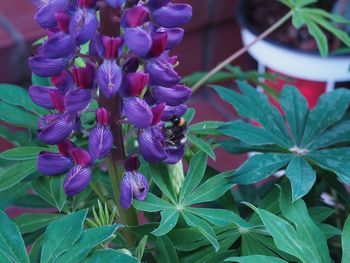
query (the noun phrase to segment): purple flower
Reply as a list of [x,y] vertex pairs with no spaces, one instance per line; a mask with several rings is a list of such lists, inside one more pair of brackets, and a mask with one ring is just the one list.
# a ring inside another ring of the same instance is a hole
[[149,0],[148,3],[148,7],[152,9],[157,9],[163,6],[168,4],[171,0]]
[[99,67],[97,74],[97,80],[100,90],[105,97],[108,98],[112,98],[119,90],[120,86],[122,82],[122,74],[121,70],[118,65],[117,65],[115,60],[104,60],[103,64]]
[[117,8],[121,6],[125,3],[126,0],[106,0],[107,4],[111,7],[113,8]]
[[145,128],[149,127],[152,123],[153,118],[153,114],[152,111],[149,106],[145,101],[140,98],[136,97],[129,97],[123,99],[124,108],[123,109],[124,113],[128,119],[129,122],[134,125],[138,128]]
[[97,126],[90,132],[89,139],[89,151],[91,156],[93,160],[105,158],[109,153],[113,145],[113,136],[108,125],[109,125],[109,119],[107,110],[103,108],[99,108],[97,111]]
[[174,66],[164,59],[160,58],[155,58],[148,61],[145,68],[146,72],[150,74],[150,79],[153,85],[157,85],[167,87],[172,87],[176,85],[180,80],[181,78],[172,67]]
[[137,27],[141,26],[146,22],[149,20],[149,12],[147,8],[143,6],[138,6],[134,7],[126,9],[121,19],[121,24],[124,28],[129,27]]
[[64,187],[65,193],[69,196],[73,196],[83,191],[88,185],[91,179],[91,168],[89,167],[83,167],[79,165],[74,165],[69,171],[64,181]]
[[95,69],[89,64],[88,64],[84,67],[79,67],[73,66],[71,70],[72,72],[73,78],[77,87],[85,89],[93,88],[92,87],[94,83],[95,73]]
[[95,35],[99,25],[95,12],[95,10],[86,8],[78,8],[75,13],[74,13],[70,22],[69,29],[70,35],[74,38],[75,42],[77,45],[81,45],[87,42],[92,39]]
[[69,6],[69,0],[49,0],[45,1],[38,1],[38,9],[35,16],[35,19],[40,26],[46,29],[48,28],[52,28],[56,27],[57,23],[55,16],[55,12],[56,13],[60,11],[65,11]]
[[163,29],[167,34],[167,39],[166,50],[171,49],[178,45],[182,40],[184,35],[184,30],[181,28],[170,28],[168,29]]
[[152,12],[152,17],[158,26],[168,28],[180,27],[186,23],[191,19],[192,15],[192,8],[190,5],[186,4],[178,4],[168,3],[168,4],[157,9]]
[[123,83],[120,90],[120,93],[122,97],[137,97],[141,95],[143,91],[149,80],[149,75],[145,73],[141,72],[137,72],[133,73],[128,73],[124,76]]
[[121,182],[120,189],[120,203],[123,208],[130,208],[132,203],[133,197],[141,201],[142,201],[146,198],[149,188],[147,180],[145,176],[138,171],[139,167],[139,162],[137,156],[133,155],[127,160],[125,164],[125,170],[124,176]]
[[41,152],[38,157],[37,165],[38,169],[38,171],[44,175],[49,176],[60,174],[65,172],[69,170],[69,169],[73,164],[71,158],[65,156],[59,153],[43,152]]
[[190,98],[191,94],[191,89],[185,86],[181,85],[176,85],[170,88],[160,86],[156,86],[152,87],[151,92],[158,102],[165,102],[167,105],[172,106],[177,106],[184,103]]
[[73,40],[71,36],[61,32],[59,32],[50,38],[41,46],[40,50],[42,55],[50,59],[54,59],[67,57],[73,53],[76,47]]
[[161,120],[165,122],[170,120],[175,117],[182,116],[185,114],[188,108],[186,105],[182,104],[183,105],[175,106],[176,107],[170,106],[166,106],[162,114]]
[[51,59],[41,55],[37,55],[39,56],[30,57],[28,61],[30,69],[36,74],[42,77],[49,77],[58,75],[67,67],[68,63],[68,59],[64,58]]
[[77,88],[79,89],[72,90],[68,92],[65,96],[64,104],[66,110],[73,113],[77,113],[83,111],[88,108],[89,105],[92,99],[90,90],[81,88]]
[[140,56],[143,56],[147,55],[150,50],[152,46],[152,39],[149,33],[144,29],[140,27],[135,27],[137,28],[126,28],[124,34],[123,38],[125,43],[130,50],[134,53]]

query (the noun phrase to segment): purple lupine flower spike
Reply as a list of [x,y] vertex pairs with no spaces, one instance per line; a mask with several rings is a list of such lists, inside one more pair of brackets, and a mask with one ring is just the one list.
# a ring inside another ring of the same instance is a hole
[[152,12],[152,17],[157,24],[162,27],[169,28],[179,27],[186,23],[191,19],[192,15],[192,8],[190,5],[186,4],[172,3],[170,3],[166,5],[161,7],[162,8],[157,9]]
[[44,56],[40,55],[32,57],[31,56],[28,61],[30,69],[36,74],[42,77],[49,77],[58,75],[66,68],[68,64],[68,60],[66,58],[62,58],[50,59]]
[[148,55],[152,57],[158,57],[163,53],[166,48],[167,42],[167,32],[161,31],[157,32],[153,32],[151,35],[152,41],[152,45]]
[[121,25],[124,27],[137,27],[142,26],[145,22],[149,20],[149,12],[147,8],[143,6],[135,6],[137,7],[130,8],[125,11],[121,19]]
[[57,12],[64,11],[68,8],[69,4],[69,0],[50,0],[46,1],[39,1],[38,8],[38,9],[35,15],[35,19],[40,26],[46,29],[48,28],[52,28],[56,27],[57,23],[56,19],[55,18],[55,13]]
[[75,48],[75,45],[73,40],[71,36],[66,34],[62,32],[59,32],[52,37],[47,40],[42,46],[40,50],[41,50],[41,54],[48,58],[53,59],[67,57],[74,52]]
[[121,6],[125,3],[126,0],[106,0],[107,4],[111,7],[113,8],[117,8]]
[[79,193],[84,190],[88,185],[91,179],[91,168],[89,167],[83,167],[79,165],[74,165],[69,171],[64,181],[64,187],[65,193],[69,196],[73,196]]
[[145,128],[149,127],[152,123],[153,115],[151,110],[146,102],[140,98],[136,97],[127,97],[129,98],[124,98],[123,102],[124,104],[124,113],[128,119],[129,122],[134,125],[138,128]]
[[113,145],[113,136],[110,130],[109,125],[109,118],[107,110],[103,108],[99,108],[96,114],[97,122],[97,126],[90,132],[89,139],[89,152],[93,160],[105,158],[109,153]]
[[139,161],[137,156],[133,154],[125,163],[125,171],[124,176],[121,182],[120,189],[120,203],[123,208],[130,208],[132,203],[133,197],[141,201],[142,201],[146,198],[149,188],[147,180],[145,176],[138,171],[139,167]]
[[149,33],[144,29],[140,27],[137,27],[133,28],[126,28],[124,34],[123,38],[125,43],[132,52],[140,56],[145,56],[150,50],[152,46],[152,39]]
[[167,61],[163,59],[159,58],[154,58],[156,59],[149,60],[146,66],[146,72],[150,74],[150,79],[153,85],[158,85],[167,87],[171,87],[175,85],[179,82],[181,78],[176,72],[173,68],[173,65],[172,65]]
[[191,89],[185,86],[181,85],[176,85],[172,87],[171,88],[159,86],[154,86],[151,91],[152,95],[159,101],[165,102],[167,105],[172,106],[177,106],[184,103],[190,98],[191,94]]

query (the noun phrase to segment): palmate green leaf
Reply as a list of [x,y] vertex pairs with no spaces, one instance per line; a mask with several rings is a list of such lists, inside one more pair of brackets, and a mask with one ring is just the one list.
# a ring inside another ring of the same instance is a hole
[[319,99],[317,104],[313,110],[311,110],[308,116],[302,141],[300,147],[308,149],[309,144],[333,124],[340,120],[344,115],[348,107],[350,100],[350,91],[345,89],[337,89],[335,91],[323,94]]
[[316,173],[308,163],[302,157],[296,156],[291,160],[286,170],[286,175],[289,179],[292,189],[292,197],[293,201],[297,200],[305,195],[310,191],[316,180]]
[[293,155],[289,154],[271,153],[261,154],[255,155],[251,157],[237,170],[232,174],[231,182],[241,184],[250,184],[258,182],[265,178],[266,178],[286,165],[292,159]]
[[323,224],[318,224],[319,229],[321,230],[327,240],[335,236],[341,236],[342,233],[341,230],[331,225],[322,223]]
[[158,237],[157,240],[156,245],[157,243],[157,256],[158,262],[167,263],[178,263],[179,261],[174,245],[172,244],[170,239],[166,236],[161,236],[163,237]]
[[223,125],[224,123],[225,122],[215,121],[206,121],[204,122],[196,123],[192,125],[189,126],[189,132],[192,133],[203,135],[217,135],[219,134],[217,130],[217,128]]
[[167,209],[161,211],[161,219],[159,227],[153,231],[152,232],[153,235],[158,236],[162,236],[166,234],[172,230],[176,225],[179,217],[179,211],[176,209]]
[[41,250],[44,238],[44,234],[42,234],[34,241],[31,247],[30,253],[29,254],[29,258],[31,263],[36,263],[40,262],[40,260]]
[[350,216],[348,216],[344,225],[342,237],[342,248],[343,252],[342,257],[342,263],[345,263],[350,262],[350,249],[349,251],[350,243]]
[[225,261],[230,262],[249,263],[258,263],[256,262],[263,263],[287,263],[287,261],[285,261],[279,258],[275,257],[259,255],[252,255],[254,256],[236,257],[232,257],[225,260]]
[[82,210],[72,214],[51,223],[47,228],[45,235],[41,253],[41,263],[51,263],[55,262],[62,254],[70,250],[72,247],[78,240],[81,236],[83,232],[83,227],[85,218],[87,214],[87,210]]
[[133,201],[133,205],[137,210],[149,212],[157,212],[162,210],[166,210],[173,209],[176,207],[159,198],[153,194],[152,193],[148,193],[146,199],[142,201],[140,201],[136,199]]
[[329,253],[325,236],[322,232],[312,220],[309,215],[307,209],[306,205],[302,199],[293,202],[289,196],[291,191],[287,187],[281,188],[280,198],[280,206],[283,216],[295,224],[296,230],[299,239],[306,243],[311,250],[314,255],[313,259],[315,262],[326,263],[331,263],[331,259]]
[[315,22],[311,19],[307,17],[304,17],[304,20],[307,26],[308,30],[310,34],[316,41],[318,48],[320,52],[321,56],[326,57],[328,54],[329,47],[328,44],[328,40],[325,34]]
[[94,228],[88,229],[83,232],[79,240],[66,252],[57,258],[56,263],[72,263],[81,262],[88,254],[93,248],[100,244],[101,244],[111,238],[115,232],[121,225],[113,225],[109,226],[105,226]]
[[186,112],[183,116],[184,119],[186,120],[187,124],[191,123],[194,117],[196,112],[194,108],[188,108]]
[[0,84],[0,100],[10,105],[22,107],[29,111],[33,112],[40,115],[43,114],[47,114],[48,112],[47,110],[43,108],[36,105],[30,98],[27,90],[21,87],[15,85],[9,84]]
[[66,202],[67,196],[64,191],[63,184],[64,180],[64,176],[60,175],[62,176],[51,176],[49,177],[41,176],[33,181],[32,182],[32,187],[33,189],[39,196],[52,205],[57,208],[58,208],[60,212],[63,208]]
[[1,262],[6,263],[29,263],[29,259],[26,250],[24,242],[17,227],[8,217],[1,209],[0,212],[0,256]]
[[[38,195],[31,194],[27,192],[26,191],[26,195],[22,196],[18,196],[20,197],[14,202],[14,204],[16,207],[29,208],[52,208],[52,206]],[[30,185],[29,181],[28,184]]]
[[285,85],[281,93],[280,100],[281,106],[285,114],[290,130],[293,135],[293,139],[295,143],[295,145],[299,145],[301,141],[303,134],[307,117],[308,111],[308,104],[305,98],[304,98],[296,87],[289,85]]
[[257,151],[258,152],[277,152],[280,150],[279,149],[269,145],[250,145],[245,143],[238,140],[226,140],[220,142],[220,146],[226,151],[230,153],[237,154]]
[[50,149],[44,147],[30,146],[23,146],[25,147],[21,147],[13,148],[9,150],[5,151],[0,154],[0,158],[8,160],[19,160],[17,161],[30,160],[37,159],[38,154],[42,151],[46,151]]
[[207,155],[202,152],[199,152],[192,158],[189,167],[189,169],[182,186],[179,199],[180,203],[198,186],[204,176],[207,165]]
[[43,228],[50,224],[52,222],[61,218],[65,216],[64,214],[51,214],[31,213],[25,213],[15,218],[14,221],[22,234],[34,232]]
[[298,258],[303,262],[318,262],[313,260],[317,257],[316,256],[309,247],[304,241],[299,239],[296,230],[288,222],[281,218],[267,211],[262,209],[256,208],[255,210],[258,214],[263,223],[273,238],[277,248],[285,252]]
[[206,220],[215,225],[221,225],[221,226],[233,224],[237,225],[239,227],[245,228],[249,228],[253,226],[247,222],[238,215],[231,211],[222,209],[205,208],[187,207],[185,210],[202,218]]
[[218,129],[222,134],[230,137],[234,137],[245,143],[249,144],[250,145],[266,145],[275,143],[273,139],[269,134],[269,133],[265,131],[265,129],[254,126],[248,123],[244,122],[240,120],[235,121],[229,122],[222,126]]
[[194,145],[200,149],[202,151],[208,155],[214,160],[216,160],[216,157],[214,152],[210,145],[205,141],[195,136],[190,134],[188,137],[189,141]]
[[243,94],[218,86],[214,86],[214,88],[221,98],[225,101],[233,105],[236,110],[241,117],[245,117],[256,121],[262,125],[266,131],[268,131],[270,135],[278,145],[288,148],[292,147],[292,142],[288,134],[288,131],[286,127],[283,119],[276,108],[272,106],[265,95],[260,93],[255,89],[246,83],[242,82],[238,82],[238,85]]
[[111,249],[105,249],[101,250],[98,250],[95,252],[90,256],[81,262],[84,263],[140,263],[140,261],[133,257],[119,251]]
[[215,233],[209,224],[205,221],[199,218],[191,213],[186,211],[182,211],[182,215],[187,224],[190,226],[196,227],[209,241],[213,246],[214,247],[216,252],[218,251],[220,247],[216,237]]
[[0,120],[1,120],[19,127],[23,127],[27,128],[36,129],[38,120],[38,116],[35,115],[19,107],[8,104],[2,101],[0,101]]
[[241,256],[260,255],[271,256],[276,257],[277,255],[271,250],[262,243],[256,238],[258,235],[249,232],[242,235],[241,244]]
[[186,198],[184,199],[183,204],[185,206],[189,206],[195,204],[206,202],[209,202],[217,199],[221,196],[228,190],[232,187],[232,183],[230,183],[228,179],[227,176],[233,172],[227,172],[225,173],[219,174],[209,179],[202,184],[190,195]]
[[329,149],[311,152],[306,155],[306,158],[310,159],[323,169],[330,171],[334,173],[338,176],[340,180],[344,182],[345,184],[350,185],[350,148],[336,148],[334,149]]
[[143,256],[147,243],[148,237],[148,235],[145,235],[140,241],[138,245],[135,250],[135,255],[137,259],[141,260]]
[[36,161],[34,160],[31,160],[27,161],[21,162],[4,169],[0,170],[0,191],[2,191],[8,189],[22,181],[24,178],[32,174],[37,170],[36,165]]

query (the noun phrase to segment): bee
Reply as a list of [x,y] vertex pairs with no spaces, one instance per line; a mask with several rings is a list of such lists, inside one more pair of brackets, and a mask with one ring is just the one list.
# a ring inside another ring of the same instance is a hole
[[187,140],[187,123],[185,119],[184,118],[175,116],[169,121],[170,125],[166,126],[165,129],[164,133],[166,138],[165,137],[165,141],[170,148],[172,148],[176,149],[186,144]]

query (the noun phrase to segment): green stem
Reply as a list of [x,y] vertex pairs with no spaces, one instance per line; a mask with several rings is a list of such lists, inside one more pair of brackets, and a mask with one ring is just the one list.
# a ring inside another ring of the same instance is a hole
[[291,10],[279,20],[269,28],[262,33],[249,44],[245,46],[230,56],[220,63],[196,83],[192,88],[192,92],[194,92],[202,86],[208,80],[215,74],[229,64],[238,58],[245,53],[254,45],[261,40],[265,38],[284,23],[290,18],[291,18],[293,14],[293,10]]

